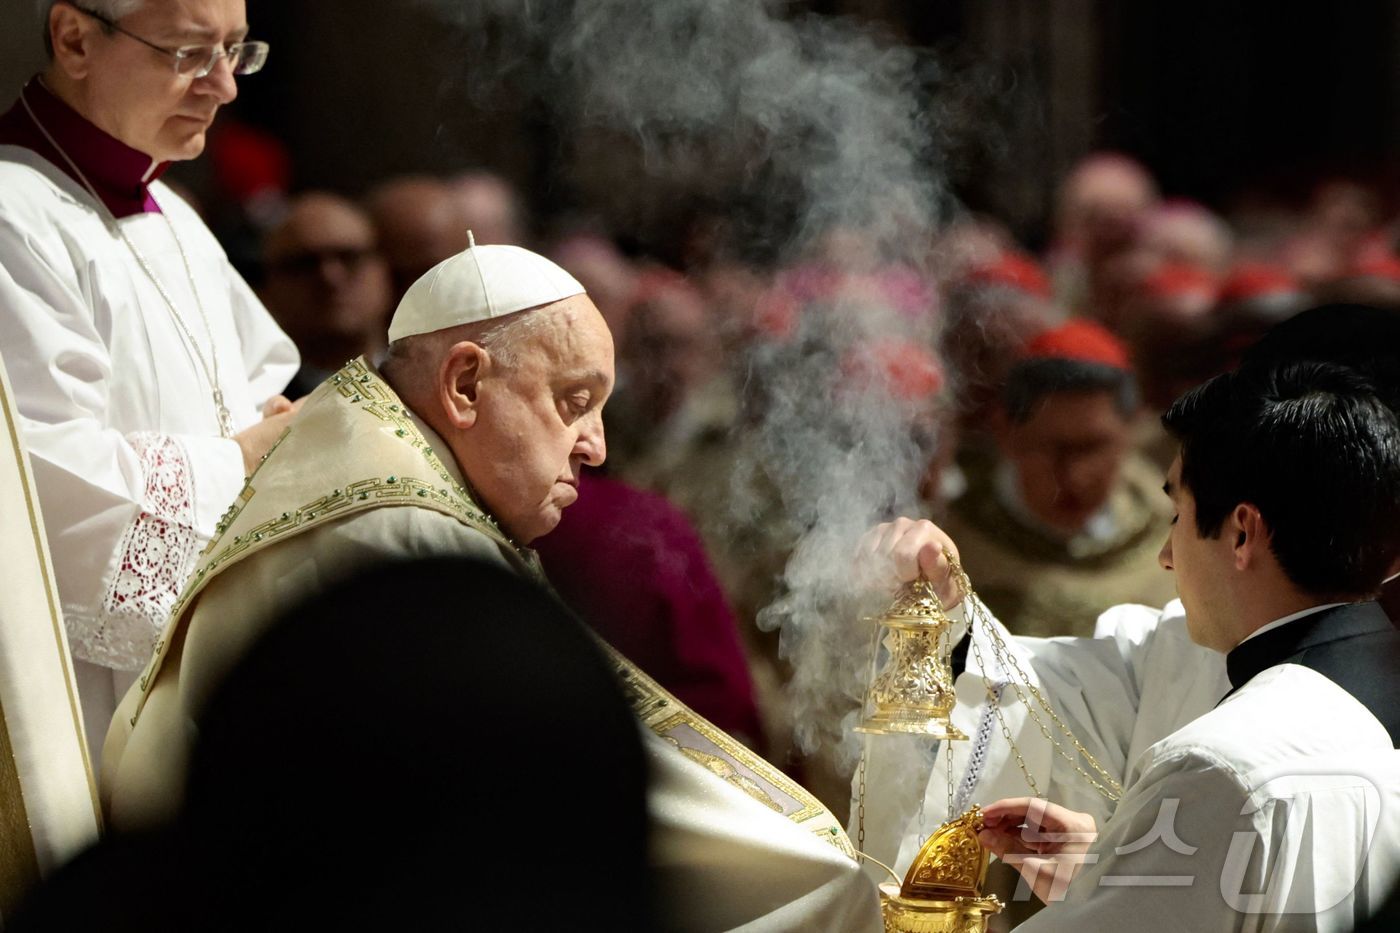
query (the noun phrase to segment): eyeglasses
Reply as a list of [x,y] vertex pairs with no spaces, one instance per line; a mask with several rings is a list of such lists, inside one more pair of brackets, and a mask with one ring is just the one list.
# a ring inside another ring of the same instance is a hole
[[205,77],[211,73],[221,57],[227,59],[232,75],[246,75],[256,73],[265,65],[270,47],[266,41],[243,41],[226,46],[220,45],[190,45],[171,49],[156,44],[123,28],[113,20],[96,12],[74,4],[74,8],[111,29],[171,58],[177,74],[197,79]]
[[334,263],[340,265],[350,274],[357,274],[368,265],[369,261],[379,255],[374,249],[360,247],[340,247],[300,252],[267,262],[266,267],[269,274],[278,274],[290,277],[305,277],[320,273],[324,263]]

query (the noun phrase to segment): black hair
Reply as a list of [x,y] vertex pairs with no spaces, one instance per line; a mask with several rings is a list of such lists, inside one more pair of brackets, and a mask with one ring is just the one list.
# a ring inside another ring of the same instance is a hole
[[1335,363],[1287,362],[1271,365],[1257,365],[1215,377],[1178,398],[1161,421],[1181,443],[1182,485],[1194,496],[1196,530],[1202,537],[1218,537],[1227,516],[1240,503],[1257,506],[1268,528],[1270,548],[1287,577],[1301,590],[1316,597],[1363,598],[1375,593],[1400,548],[1400,423],[1363,375]]
[[1312,360],[1343,364],[1359,373],[1369,381],[1383,402],[1394,411],[1400,412],[1400,313],[1356,304],[1329,304],[1308,309],[1275,326],[1244,355],[1243,366],[1273,365],[1290,360]]
[[1023,361],[1014,366],[1008,374],[1002,392],[1002,399],[1009,418],[1015,423],[1024,423],[1032,417],[1039,402],[1047,395],[1060,392],[1108,392],[1113,395],[1116,408],[1126,419],[1137,409],[1139,397],[1135,378],[1131,372],[1106,364],[1088,361],[1048,358]]

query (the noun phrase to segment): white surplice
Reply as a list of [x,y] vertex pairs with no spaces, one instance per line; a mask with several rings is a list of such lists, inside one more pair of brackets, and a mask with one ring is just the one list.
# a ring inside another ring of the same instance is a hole
[[[38,489],[68,635],[75,658],[89,740],[96,753],[117,700],[147,659],[195,559],[243,483],[243,460],[236,442],[221,437],[211,390],[194,351],[159,292],[87,191],[40,156],[22,147],[0,146],[0,350],[14,386],[19,417]],[[219,380],[236,431],[256,423],[265,400],[280,392],[297,367],[298,355],[192,209],[159,181],[150,190],[165,212],[138,214],[117,221],[166,289],[207,362],[217,355]],[[191,288],[191,275],[208,318],[208,331]],[[175,236],[189,262],[188,275]]]
[[[954,809],[1035,793],[1093,816],[1102,833],[1092,865],[1074,882],[1067,901],[1044,909],[1023,929],[1345,930],[1377,905],[1396,876],[1400,836],[1400,761],[1383,726],[1360,703],[1325,677],[1295,665],[1281,665],[1257,677],[1216,708],[1230,688],[1223,655],[1192,643],[1179,600],[1159,611],[1140,606],[1117,606],[1100,617],[1094,638],[1015,639],[993,618],[993,625],[1023,670],[1091,754],[1126,788],[1117,804],[1095,791],[1074,766],[1088,768],[1047,717],[1041,718],[1075,763],[1060,755],[1027,712],[980,628],[958,686],[953,720],[971,739],[953,743]],[[901,873],[948,811],[945,757],[921,774],[913,801],[898,749],[874,741],[867,776],[867,852],[890,855]],[[1182,802],[1167,807],[1178,849],[1158,840],[1121,855],[1116,850],[1141,845],[1173,798]],[[986,686],[996,686],[1001,713],[1033,781],[1033,790],[990,709]],[[1189,892],[1179,879],[1192,877]]]
[[1087,929],[1266,931],[1289,930],[1347,933],[1379,907],[1396,880],[1400,847],[1400,757],[1384,727],[1362,704],[1326,676],[1296,664],[1280,664],[1254,677],[1219,706],[1150,747],[1140,759],[1135,776],[1061,903],[1051,904],[1018,929],[1029,931],[1077,931]]
[[[1095,638],[1030,638],[1013,636],[988,612],[992,625],[1031,683],[1040,689],[1075,736],[1116,781],[1125,785],[1135,776],[1133,765],[1147,748],[1212,708],[1230,690],[1223,655],[1194,644],[1188,635],[1182,604],[1175,599],[1161,610],[1135,605],[1114,606],[1098,619]],[[1058,754],[1011,684],[1014,678],[996,662],[990,637],[978,626],[964,672],[956,679],[957,703],[951,718],[970,740],[952,742],[955,811],[1005,798],[1038,794],[1091,815],[1102,826],[1115,806],[1083,779],[1076,766],[1089,770],[1047,715],[1039,719],[1069,754],[1069,759]],[[912,754],[907,740],[870,739],[867,790],[866,851],[904,872],[929,834],[948,817],[946,757]],[[988,685],[994,688],[1002,718],[1021,756],[1020,764],[1005,738],[988,696]],[[922,757],[924,770],[911,780],[910,771]],[[964,606],[952,613],[961,624]]]

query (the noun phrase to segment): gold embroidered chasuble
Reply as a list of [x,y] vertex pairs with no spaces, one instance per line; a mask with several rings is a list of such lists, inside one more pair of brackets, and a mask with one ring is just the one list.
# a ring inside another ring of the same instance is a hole
[[[179,683],[201,670],[201,654],[222,652],[225,666],[251,642],[260,625],[250,622],[231,648],[217,643],[228,635],[229,609],[259,586],[246,584],[246,573],[298,559],[298,548],[323,550],[367,518],[386,517],[415,522],[403,534],[442,539],[423,548],[401,539],[380,544],[380,559],[456,551],[496,560],[547,586],[534,551],[514,545],[473,498],[455,467],[434,450],[433,440],[368,363],[353,360],[309,397],[296,421],[260,465],[224,517],[173,612],[172,621],[145,672],[121,704],[108,735],[103,764],[103,797],[115,824],[141,821],[174,804],[189,730],[189,711],[197,706],[199,690]],[[740,809],[755,804],[820,840],[838,861],[824,870],[839,875],[854,851],[842,827],[820,802],[785,775],[682,704],[622,656],[604,644],[640,722],[684,759],[661,770],[682,773]],[[830,914],[844,917],[865,895],[844,881],[813,883],[843,889],[839,896],[849,903]],[[227,600],[217,625],[198,626],[200,611],[211,600]],[[689,793],[680,795],[682,811],[696,806]],[[274,544],[281,545],[271,558],[258,560]],[[748,804],[724,796],[738,791]],[[304,594],[286,592],[287,602]],[[714,792],[713,781],[728,786]],[[696,765],[708,775],[697,779]]]

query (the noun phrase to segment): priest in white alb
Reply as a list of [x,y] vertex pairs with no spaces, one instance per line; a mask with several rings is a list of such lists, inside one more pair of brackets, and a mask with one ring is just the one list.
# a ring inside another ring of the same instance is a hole
[[[284,606],[364,566],[388,560],[434,555],[474,556],[543,582],[531,541],[552,529],[575,498],[582,466],[600,464],[606,456],[602,409],[614,385],[613,344],[602,317],[577,282],[552,262],[515,246],[475,246],[437,265],[410,287],[393,315],[383,372],[361,358],[348,364],[309,396],[291,426],[239,493],[176,607],[152,664],[122,702],[105,743],[101,788],[107,815],[117,829],[139,826],[168,815],[179,803],[186,757],[200,706],[226,671]],[[675,909],[668,926],[677,930],[874,931],[881,927],[874,888],[859,869],[849,840],[833,816],[805,790],[673,698],[625,659],[612,654],[648,747],[653,861],[664,899]],[[471,625],[470,596],[463,600],[462,624]],[[567,788],[567,763],[561,762],[561,789]]]
[[242,0],[88,0],[48,4],[43,26],[51,61],[0,119],[0,350],[14,386],[21,430],[30,455],[81,693],[89,742],[99,747],[115,703],[150,656],[170,608],[244,477],[285,426],[290,406],[278,396],[297,367],[297,354],[191,208],[158,179],[171,161],[197,157],[216,111],[236,95],[235,76],[259,70],[268,50],[264,43],[248,40]]

